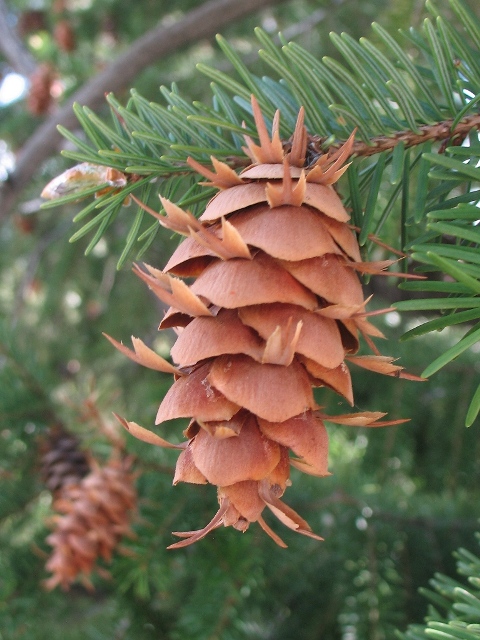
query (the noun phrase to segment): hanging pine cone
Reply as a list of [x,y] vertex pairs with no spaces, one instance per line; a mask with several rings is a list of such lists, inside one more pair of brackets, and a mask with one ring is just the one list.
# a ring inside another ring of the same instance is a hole
[[17,30],[20,36],[24,37],[34,32],[47,29],[46,12],[42,10],[37,10],[29,9],[31,10],[26,10],[21,13],[18,20]]
[[[403,376],[401,368],[379,354],[369,336],[383,335],[366,318],[362,288],[356,272],[379,273],[393,262],[362,263],[356,239],[348,224],[349,216],[332,186],[347,168],[343,165],[352,148],[353,135],[341,149],[321,157],[312,166],[304,167],[308,140],[301,109],[291,143],[285,151],[279,136],[279,114],[274,118],[271,140],[257,102],[251,99],[260,142],[259,146],[247,137],[247,152],[253,164],[237,175],[230,167],[212,157],[214,172],[189,159],[189,164],[219,190],[199,220],[162,197],[166,217],[152,212],[164,227],[186,235],[162,272],[147,265],[135,272],[163,302],[171,305],[159,328],[174,327],[179,335],[171,351],[176,368],[161,358],[137,338],[132,338],[134,351],[109,338],[122,353],[146,367],[175,374],[175,381],[158,409],[156,424],[178,418],[191,418],[176,468],[174,483],[181,482],[217,485],[220,508],[209,524],[201,530],[174,534],[183,539],[168,548],[187,546],[223,524],[244,531],[255,521],[281,546],[286,546],[261,517],[267,506],[283,524],[300,533],[320,540],[305,521],[280,499],[289,483],[289,466],[315,476],[327,476],[328,439],[325,427],[311,387],[329,387],[353,405],[353,389],[346,360],[387,375]],[[393,424],[378,421],[385,414],[368,412],[328,418],[336,422],[358,426]],[[154,445],[174,446],[135,423],[120,419],[133,435]],[[372,356],[354,356],[362,334],[375,352]],[[196,278],[191,287],[175,276]]]
[[46,438],[41,444],[41,475],[47,489],[57,495],[66,485],[78,484],[80,480],[88,474],[90,467],[86,455],[79,447],[79,440],[61,425],[57,425],[51,428]]
[[56,0],[52,3],[51,10],[52,14],[57,15],[61,15],[65,13],[68,9],[67,4],[68,4],[66,0]]
[[26,102],[28,110],[34,115],[42,115],[48,112],[53,100],[51,89],[56,77],[55,69],[50,65],[45,63],[39,65],[33,74],[30,79],[30,87]]
[[55,42],[62,51],[69,53],[75,50],[76,46],[76,42],[75,33],[70,20],[65,18],[58,21],[55,25],[53,35]]
[[53,575],[43,583],[48,590],[60,585],[66,590],[77,578],[88,588],[93,588],[89,577],[94,569],[101,574],[108,573],[95,565],[99,558],[109,561],[122,536],[133,536],[130,526],[131,514],[136,505],[136,494],[133,485],[133,475],[129,470],[130,462],[113,459],[104,467],[96,466],[79,484],[66,487],[62,493],[61,497],[54,501],[53,508],[57,513],[52,519],[54,530],[47,538],[47,543],[53,547],[53,552],[46,564],[46,569]]

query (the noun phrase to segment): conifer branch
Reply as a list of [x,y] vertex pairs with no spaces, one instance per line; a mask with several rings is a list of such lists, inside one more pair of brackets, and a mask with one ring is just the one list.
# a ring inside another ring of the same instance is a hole
[[[445,141],[457,146],[461,144],[469,132],[473,129],[480,129],[480,115],[478,113],[464,118],[452,128],[455,119],[449,119],[432,124],[419,126],[420,134],[410,130],[399,131],[392,136],[380,136],[372,137],[368,143],[358,139],[354,143],[349,157],[368,157],[393,149],[399,144],[403,142],[406,148],[417,146],[429,141]],[[310,152],[315,156],[325,154],[324,145],[329,138],[312,135],[309,141]],[[237,169],[243,168],[250,163],[250,158],[243,156],[231,156],[226,159],[230,167]],[[345,141],[339,141],[330,146],[329,150],[333,151],[341,147]],[[284,148],[288,149],[291,141],[283,141]]]
[[24,361],[16,355],[13,349],[4,341],[0,339],[0,355],[5,358],[12,370],[16,375],[30,395],[30,406],[27,408],[26,415],[31,414],[36,410],[38,416],[38,409],[32,410],[33,399],[37,399],[41,407],[41,415],[47,421],[54,423],[61,422],[54,409],[50,398],[46,390]]
[[212,36],[221,28],[247,15],[273,4],[279,4],[274,0],[211,0],[190,11],[175,24],[167,26],[160,24],[143,35],[105,69],[90,80],[65,102],[63,106],[39,127],[20,151],[15,169],[0,191],[0,219],[8,215],[18,195],[44,160],[57,150],[62,138],[57,129],[58,124],[71,129],[78,125],[71,106],[76,102],[94,109],[99,108],[103,103],[106,92],[117,92],[132,85],[136,76],[148,66],[158,60],[187,45]]

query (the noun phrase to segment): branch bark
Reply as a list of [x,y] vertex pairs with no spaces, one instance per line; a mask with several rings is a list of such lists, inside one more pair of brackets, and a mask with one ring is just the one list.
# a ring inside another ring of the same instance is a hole
[[62,139],[56,128],[59,123],[69,129],[76,125],[76,119],[72,111],[74,101],[96,110],[103,102],[105,93],[116,92],[134,84],[135,77],[149,65],[161,58],[170,54],[184,46],[215,35],[219,29],[247,15],[274,4],[278,4],[285,0],[209,0],[197,8],[192,10],[176,23],[168,26],[159,26],[152,29],[136,41],[104,70],[89,81],[64,103],[60,109],[39,127],[19,152],[15,169],[0,191],[0,220],[8,214],[23,187],[27,184],[43,161],[56,151]]
[[[472,115],[466,116],[452,129],[454,120],[450,119],[432,124],[419,126],[419,134],[409,130],[397,132],[389,136],[379,136],[371,139],[368,145],[362,141],[355,141],[350,155],[363,156],[370,156],[392,149],[400,143],[403,142],[406,148],[412,147],[430,141],[449,141],[453,145],[461,143],[469,132],[473,129],[480,129],[480,114],[476,113]],[[312,136],[312,142],[313,148],[320,153],[323,144],[327,138],[323,138]],[[341,143],[332,146],[332,148],[341,146]]]
[[11,66],[15,71],[26,76],[30,76],[36,68],[36,62],[34,58],[28,51],[19,37],[15,29],[9,24],[11,17],[7,6],[4,0],[0,0],[0,49]]

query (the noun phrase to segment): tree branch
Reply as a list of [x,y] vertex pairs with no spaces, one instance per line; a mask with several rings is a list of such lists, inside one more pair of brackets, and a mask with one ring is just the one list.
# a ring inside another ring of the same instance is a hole
[[[472,129],[480,130],[480,113],[464,117],[452,130],[454,120],[450,119],[432,124],[418,126],[419,134],[409,130],[395,132],[390,136],[377,136],[370,139],[368,143],[361,140],[354,141],[349,157],[367,157],[390,150],[403,142],[407,148],[419,145],[429,141],[450,141],[452,145],[460,144]],[[310,135],[308,145],[311,156],[315,159],[326,152],[322,147],[329,138]],[[251,158],[244,156],[229,156],[228,163],[233,169],[243,168],[251,163]],[[333,143],[328,150],[332,151],[341,147],[346,140]],[[288,149],[291,143],[290,139],[283,142],[284,148]]]
[[56,151],[62,139],[57,130],[58,123],[69,129],[77,124],[72,108],[74,101],[96,110],[103,102],[105,93],[116,92],[134,84],[136,76],[150,64],[184,46],[214,35],[221,28],[249,14],[285,0],[209,0],[197,8],[190,11],[175,24],[167,26],[156,26],[136,41],[104,70],[89,81],[67,100],[62,107],[39,127],[19,152],[15,170],[4,184],[0,196],[0,220],[8,214],[21,190],[30,180],[37,169],[46,158]]
[[[422,125],[418,127],[419,133],[408,130],[397,132],[390,136],[378,136],[370,140],[369,144],[362,141],[356,141],[353,146],[350,156],[370,156],[388,150],[392,149],[400,143],[404,142],[406,148],[418,145],[430,141],[451,140],[453,144],[461,143],[467,134],[474,128],[480,129],[480,115],[479,113],[464,117],[452,130],[453,119],[443,121],[429,125]],[[328,139],[312,136],[312,145],[316,152],[322,153],[321,149],[323,144]],[[334,147],[340,147],[342,144],[335,144]]]
[[26,76],[30,76],[37,66],[34,58],[26,48],[15,30],[10,23],[11,16],[4,0],[0,0],[0,49],[11,66],[17,72]]

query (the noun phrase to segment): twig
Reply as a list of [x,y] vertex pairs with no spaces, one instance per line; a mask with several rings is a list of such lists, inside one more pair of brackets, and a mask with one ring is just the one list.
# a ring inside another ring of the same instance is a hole
[[[415,133],[411,130],[407,130],[394,133],[392,136],[379,136],[372,138],[368,144],[362,141],[356,141],[353,146],[351,156],[370,156],[388,150],[392,149],[400,143],[403,142],[406,148],[418,145],[430,141],[451,140],[453,144],[464,139],[471,129],[480,129],[480,114],[476,114],[463,118],[452,130],[453,118],[430,125],[423,125],[419,126],[420,133]],[[325,142],[327,138],[323,138],[316,136],[312,136],[311,143],[314,150],[318,153],[322,153],[322,146]],[[344,142],[339,142],[332,146],[332,149],[341,147]]]
[[[368,157],[395,148],[399,143],[403,142],[407,148],[419,145],[429,141],[451,141],[452,145],[462,141],[472,129],[480,129],[480,113],[463,118],[452,130],[453,119],[442,121],[429,125],[423,125],[419,126],[420,133],[416,133],[410,130],[396,132],[390,136],[380,136],[372,137],[368,143],[359,140],[354,142],[349,158],[354,157]],[[323,148],[328,138],[314,135],[309,135],[309,149],[311,157],[315,159],[327,151],[334,151],[342,146],[346,141],[338,141],[329,146],[327,150]],[[245,156],[230,156],[225,160],[233,169],[242,168],[252,163],[251,159]],[[290,145],[290,139],[282,143],[287,150]]]

